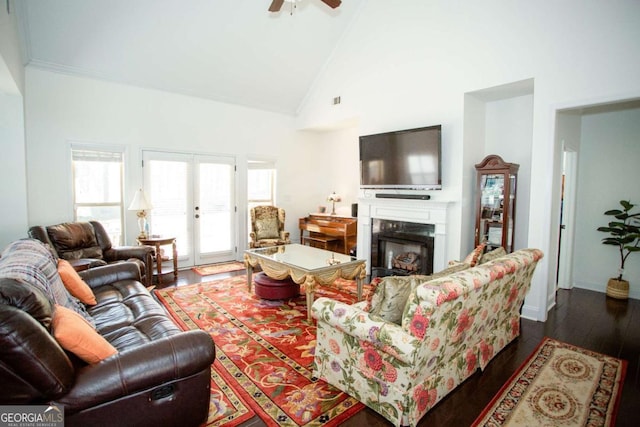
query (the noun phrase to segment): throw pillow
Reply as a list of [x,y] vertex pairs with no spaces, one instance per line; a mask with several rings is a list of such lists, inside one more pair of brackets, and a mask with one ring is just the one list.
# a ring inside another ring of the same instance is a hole
[[388,276],[383,278],[377,286],[371,301],[371,307],[368,313],[379,317],[389,322],[400,324],[404,307],[411,292],[420,284],[430,280],[430,276],[415,275],[413,276]]
[[[455,264],[452,264],[447,268],[430,276],[425,276],[428,277],[428,281],[439,279],[452,274],[466,270],[470,268],[469,264],[455,261]],[[400,323],[401,327],[403,324],[403,320],[407,314],[412,303],[415,304],[416,302],[416,297],[414,293],[416,286],[413,290],[407,297],[405,305],[402,308]],[[440,286],[440,284],[429,285],[432,286]]]
[[472,267],[474,267],[475,266],[482,255],[484,251],[486,244],[487,243],[482,243],[476,247],[469,255],[466,256],[462,262],[468,264]]
[[478,263],[483,264],[496,259],[503,256],[507,254],[506,250],[502,247],[499,247],[495,249],[482,255]]
[[96,332],[93,328],[84,318],[74,311],[59,305],[56,305],[53,317],[52,326],[53,336],[64,349],[74,354],[89,364],[95,364],[108,357],[117,353],[116,349],[100,335]]
[[95,296],[88,285],[79,275],[67,260],[59,259],[58,262],[58,272],[66,289],[68,290],[70,294],[79,299],[83,303],[89,305],[96,305],[97,303]]
[[439,272],[435,273],[431,275],[429,280],[437,279],[457,272],[463,271],[470,268],[470,264],[462,262],[457,262],[454,264],[450,264],[449,267]]
[[275,239],[279,238],[278,222],[277,218],[273,217],[274,218],[267,218],[256,222],[256,237],[258,240],[265,239]]

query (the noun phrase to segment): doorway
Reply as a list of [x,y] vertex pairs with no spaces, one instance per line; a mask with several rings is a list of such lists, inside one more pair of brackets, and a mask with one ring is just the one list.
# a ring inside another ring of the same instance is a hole
[[559,247],[557,271],[557,288],[570,289],[573,287],[572,271],[573,259],[573,244],[575,232],[575,212],[576,196],[577,166],[577,152],[563,148],[563,162],[562,183],[560,209]]
[[160,235],[164,237],[176,237],[180,267],[186,267],[235,260],[237,247],[236,240],[235,165],[235,157],[151,151],[143,151],[144,188],[151,200],[152,208],[149,221],[151,235]]

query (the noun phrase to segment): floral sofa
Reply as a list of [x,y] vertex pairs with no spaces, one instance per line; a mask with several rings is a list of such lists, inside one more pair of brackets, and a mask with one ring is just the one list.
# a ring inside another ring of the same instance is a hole
[[[400,307],[395,300],[393,304],[384,304],[385,294],[390,294],[390,285],[404,281],[397,278],[383,278],[371,300],[349,305],[323,297],[316,300],[312,307],[313,317],[317,319],[317,339],[314,374],[359,400],[395,424],[415,426],[423,415],[479,368],[484,369],[493,357],[520,333],[520,311],[537,263],[544,256],[538,249],[523,249],[468,268],[459,264],[435,277],[406,277],[404,289],[396,288],[396,292],[409,290],[406,302]],[[384,311],[394,306],[401,311],[390,317],[392,310]]]

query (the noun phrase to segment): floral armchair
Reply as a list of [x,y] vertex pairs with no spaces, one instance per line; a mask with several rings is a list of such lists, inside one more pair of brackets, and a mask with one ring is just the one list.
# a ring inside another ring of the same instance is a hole
[[284,209],[272,206],[257,206],[250,210],[251,231],[250,232],[250,248],[256,248],[288,244],[290,243],[289,232],[284,231],[285,219],[285,213]]
[[[484,369],[493,357],[520,333],[520,311],[538,260],[542,258],[542,252],[536,249],[523,249],[482,264],[417,284],[411,291],[396,323],[374,314],[380,293],[377,288],[371,302],[362,302],[350,305],[323,297],[316,300],[312,307],[312,316],[317,319],[317,340],[314,363],[314,375],[328,382],[359,400],[395,424],[415,426],[426,412],[479,368]],[[408,277],[407,284],[417,279]]]

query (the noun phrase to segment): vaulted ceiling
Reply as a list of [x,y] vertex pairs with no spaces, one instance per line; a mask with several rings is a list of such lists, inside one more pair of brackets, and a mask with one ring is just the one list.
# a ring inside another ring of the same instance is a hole
[[290,114],[295,114],[330,58],[335,47],[354,19],[365,0],[344,0],[339,8],[331,9],[319,0],[298,0],[294,6],[286,1],[280,13],[268,13],[271,0],[23,0],[15,2],[24,45],[25,62],[33,66],[75,75],[80,75]]

